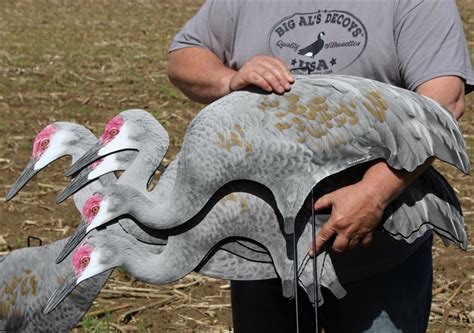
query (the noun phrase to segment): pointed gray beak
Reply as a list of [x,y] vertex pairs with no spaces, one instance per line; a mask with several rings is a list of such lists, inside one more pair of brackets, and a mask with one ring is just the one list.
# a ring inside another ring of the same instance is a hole
[[72,179],[68,186],[59,194],[57,196],[55,201],[57,204],[61,203],[67,199],[67,198],[75,193],[91,182],[93,180],[89,180],[88,177],[89,173],[93,170],[90,168],[84,168],[78,175]]
[[58,256],[55,262],[58,264],[62,262],[80,243],[84,238],[86,234],[87,225],[83,219],[82,218],[79,225],[76,229],[74,233],[69,239],[67,243],[64,247],[61,252]]
[[37,159],[31,158],[19,177],[15,183],[9,191],[7,192],[6,197],[6,201],[8,201],[18,194],[19,191],[25,186],[27,182],[33,178],[40,170],[41,169],[35,170],[34,171],[34,166],[37,161]]
[[53,311],[75,288],[77,283],[77,278],[72,274],[67,277],[66,281],[53,293],[49,299],[45,308],[43,311],[44,314],[47,314]]
[[65,175],[70,177],[76,174],[85,167],[92,163],[100,158],[98,155],[99,150],[102,148],[102,144],[100,142],[96,144],[89,150],[78,160],[66,171]]

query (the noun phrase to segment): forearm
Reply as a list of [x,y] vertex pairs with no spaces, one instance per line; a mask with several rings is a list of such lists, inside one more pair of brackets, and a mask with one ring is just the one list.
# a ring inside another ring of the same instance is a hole
[[168,58],[168,74],[170,81],[180,89],[187,96],[194,101],[207,104],[229,93],[229,82],[236,72],[223,64],[219,58],[206,48],[196,47],[190,47],[170,52]]
[[[431,165],[434,159],[428,159],[425,163],[412,172],[408,172],[403,170],[395,170],[391,168],[384,162],[375,163],[369,168],[364,176],[363,181],[367,183],[367,188],[375,189],[379,195],[380,204],[386,206],[393,200]],[[427,96],[435,100],[445,107],[451,112],[457,120],[464,114],[464,83],[460,78],[452,76],[446,76],[433,79],[422,84],[416,89],[417,93]]]

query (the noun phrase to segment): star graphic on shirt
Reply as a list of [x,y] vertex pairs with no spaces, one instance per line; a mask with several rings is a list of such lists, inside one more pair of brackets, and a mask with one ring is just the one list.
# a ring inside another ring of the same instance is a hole
[[293,66],[295,66],[297,64],[297,60],[296,59],[292,59],[291,64]]
[[330,62],[330,63],[332,66],[336,65],[336,58],[332,58]]

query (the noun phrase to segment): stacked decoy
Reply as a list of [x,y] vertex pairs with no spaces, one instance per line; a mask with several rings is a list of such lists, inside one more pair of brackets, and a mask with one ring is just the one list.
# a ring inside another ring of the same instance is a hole
[[[346,294],[339,283],[327,252],[323,251],[312,261],[307,252],[313,236],[309,220],[320,226],[328,219],[327,215],[314,215],[306,207],[308,203],[324,193],[358,181],[365,170],[365,163],[382,158],[393,168],[412,171],[431,157],[436,157],[467,173],[469,166],[465,145],[456,122],[448,111],[432,100],[402,89],[367,79],[344,76],[306,76],[297,78],[290,93],[279,95],[248,91],[235,92],[205,107],[188,127],[180,153],[164,172],[153,190],[148,191],[149,179],[160,166],[169,144],[167,132],[151,115],[142,110],[126,110],[107,123],[99,142],[74,163],[67,173],[74,180],[56,200],[62,201],[100,176],[116,170],[125,170],[117,182],[92,193],[82,207],[82,221],[57,258],[70,264],[69,276],[51,297],[45,312],[52,312],[76,286],[114,267],[121,266],[141,280],[152,283],[167,283],[180,278],[194,270],[217,277],[240,280],[266,279],[278,275],[282,280],[282,292],[286,297],[297,296],[295,285],[301,284],[312,300],[321,285],[328,288],[339,298]],[[467,245],[460,205],[453,190],[441,175],[431,167],[389,206],[379,227],[395,238],[411,242],[433,229],[447,243],[451,242],[464,249]],[[40,156],[49,157],[44,162],[31,161],[10,193],[15,193],[36,171],[60,156],[57,149],[68,136],[57,137],[49,132],[40,135],[49,139]],[[317,284],[313,275],[320,275]]]

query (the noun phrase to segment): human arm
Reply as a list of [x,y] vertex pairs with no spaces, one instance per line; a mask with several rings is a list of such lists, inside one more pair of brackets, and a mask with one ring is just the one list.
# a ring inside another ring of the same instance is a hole
[[264,90],[269,92],[273,91],[279,93],[290,90],[292,84],[294,80],[285,63],[276,58],[268,56],[256,56],[252,58],[238,70],[232,69],[223,64],[221,60],[209,49],[201,47],[187,47],[169,53],[168,66],[168,74],[170,81],[183,91],[183,93],[191,99],[198,102],[207,104],[233,91],[239,90],[251,85],[254,85]]
[[[320,250],[326,241],[334,236],[336,237],[332,246],[333,250],[337,252],[342,252],[358,245],[368,245],[372,239],[372,233],[380,221],[386,207],[392,201],[409,185],[431,165],[432,160],[427,161],[413,172],[392,169],[385,162],[377,161],[370,166],[360,181],[354,184],[337,190],[321,197],[315,204],[315,209],[332,208],[331,217],[316,237],[316,253]],[[462,79],[456,76],[447,76],[431,79],[421,84],[416,88],[417,92],[432,98],[444,106],[458,119],[462,116],[464,109],[464,83]]]

